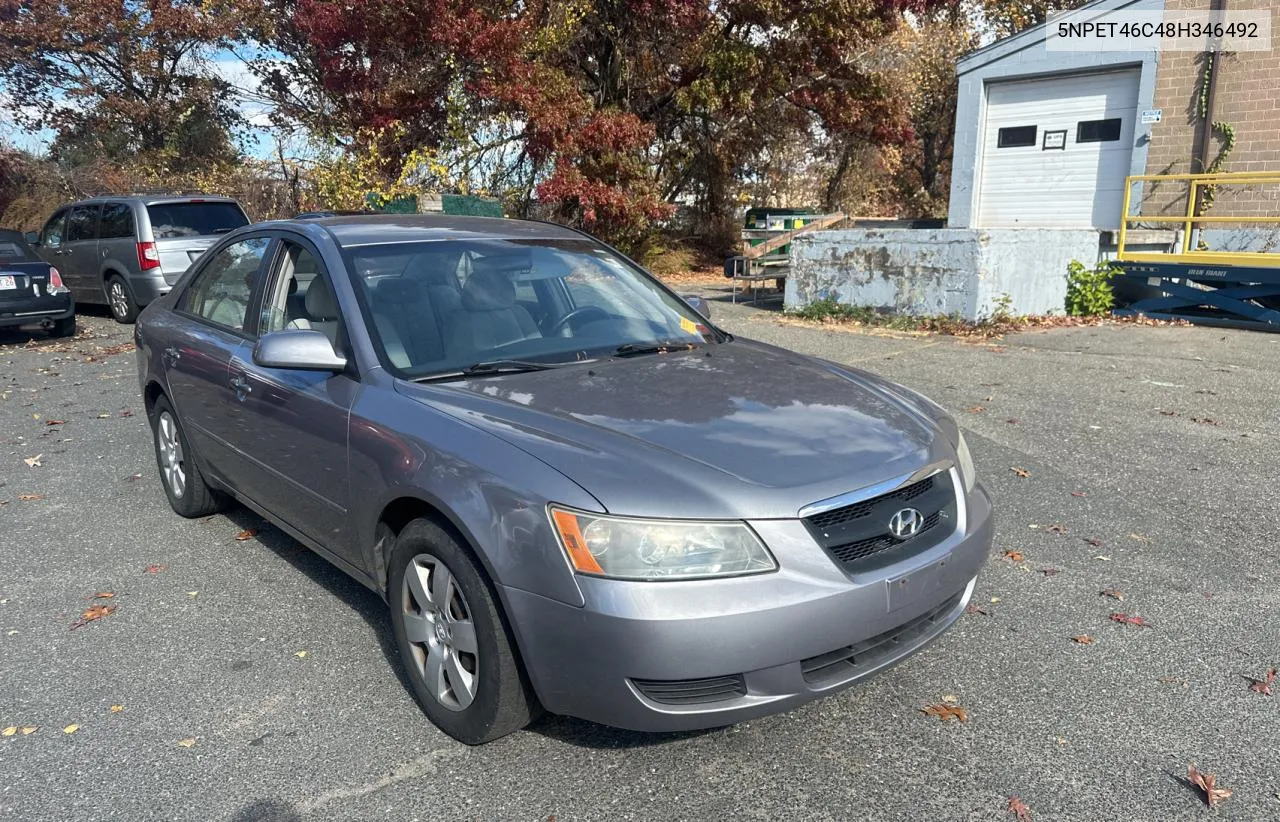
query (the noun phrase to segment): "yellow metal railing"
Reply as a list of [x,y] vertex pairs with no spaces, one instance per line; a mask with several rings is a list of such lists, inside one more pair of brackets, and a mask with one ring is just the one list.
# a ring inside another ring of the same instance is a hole
[[[1126,176],[1122,217],[1118,234],[1116,259],[1123,261],[1148,262],[1173,262],[1272,267],[1280,267],[1280,254],[1261,252],[1237,252],[1198,250],[1191,248],[1192,231],[1197,225],[1227,223],[1246,225],[1280,225],[1280,216],[1250,217],[1196,214],[1201,191],[1207,188],[1230,185],[1280,184],[1280,172],[1232,172],[1212,174],[1171,174]],[[1179,182],[1187,182],[1186,205],[1182,216],[1162,216],[1130,215],[1134,184],[1149,182]],[[1182,225],[1181,249],[1175,253],[1132,252],[1125,249],[1131,223],[1161,223]]]

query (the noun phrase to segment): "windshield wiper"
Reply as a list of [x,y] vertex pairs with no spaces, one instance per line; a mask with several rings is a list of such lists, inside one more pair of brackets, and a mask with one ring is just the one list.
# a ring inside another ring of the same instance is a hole
[[612,356],[620,358],[687,350],[691,350],[697,347],[695,343],[673,340],[650,343],[629,343],[618,346],[614,351]]
[[431,374],[413,378],[413,382],[427,382],[448,380],[475,376],[530,372],[555,369],[575,364],[579,361],[563,363],[553,363],[508,359],[479,362],[459,369]]

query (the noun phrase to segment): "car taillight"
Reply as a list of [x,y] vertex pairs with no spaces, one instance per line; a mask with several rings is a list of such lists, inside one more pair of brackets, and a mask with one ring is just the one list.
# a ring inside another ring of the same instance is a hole
[[160,262],[158,250],[154,242],[138,242],[137,249],[140,269],[144,271],[156,268],[160,266]]
[[67,289],[62,279],[59,271],[54,267],[50,266],[49,270],[48,291],[49,295],[68,293],[69,289]]

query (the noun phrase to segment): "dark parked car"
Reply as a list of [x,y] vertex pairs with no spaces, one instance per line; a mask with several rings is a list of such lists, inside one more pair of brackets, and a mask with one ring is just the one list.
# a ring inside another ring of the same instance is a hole
[[219,196],[133,195],[86,200],[70,204],[56,211],[40,232],[31,232],[27,237],[46,261],[58,267],[76,299],[83,303],[108,305],[117,322],[132,323],[141,307],[167,293],[196,258],[222,235],[250,222],[236,200]]
[[56,336],[71,336],[75,331],[74,303],[71,293],[64,283],[58,269],[39,258],[20,232],[0,228],[0,327],[38,325]]
[[992,509],[955,422],[937,404],[871,374],[729,335],[635,265],[582,233],[550,224],[469,217],[380,216],[263,223],[231,233],[205,254],[175,288],[144,311],[136,328],[138,367],[164,487],[176,513],[200,517],[238,499],[384,597],[414,695],[436,725],[463,742],[481,743],[523,727],[541,708],[626,728],[659,731],[716,726],[781,711],[845,687],[916,652],[963,614],[992,540]]

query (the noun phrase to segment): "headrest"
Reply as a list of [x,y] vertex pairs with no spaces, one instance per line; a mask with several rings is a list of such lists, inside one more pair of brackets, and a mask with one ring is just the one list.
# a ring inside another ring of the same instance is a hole
[[423,287],[416,281],[402,277],[385,279],[377,284],[376,295],[379,301],[401,303],[414,303],[423,301],[425,297]]
[[405,276],[411,276],[429,286],[449,286],[457,289],[457,281],[453,273],[457,269],[460,257],[460,252],[437,252],[423,252],[415,256],[405,268]]
[[494,311],[510,308],[515,302],[515,289],[510,279],[498,271],[482,265],[478,262],[473,268],[473,272],[464,285],[462,293],[462,306],[469,311]]
[[316,277],[310,284],[304,298],[304,305],[309,319],[317,321],[335,320],[340,316],[336,298],[326,280],[322,277]]

